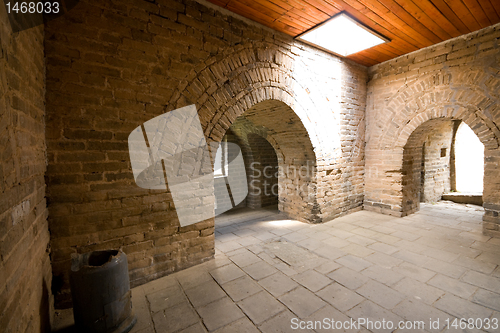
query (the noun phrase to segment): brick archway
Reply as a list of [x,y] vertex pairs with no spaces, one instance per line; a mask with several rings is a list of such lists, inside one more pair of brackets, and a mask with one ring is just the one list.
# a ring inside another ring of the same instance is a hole
[[317,125],[321,120],[320,108],[316,106],[313,99],[309,97],[308,89],[292,75],[293,67],[293,60],[287,52],[275,46],[247,44],[235,48],[221,57],[215,57],[206,61],[204,68],[193,70],[179,86],[177,91],[172,97],[169,104],[171,109],[191,104],[196,104],[202,127],[208,142],[220,142],[227,131],[237,118],[266,103],[271,103],[288,109],[289,119],[299,125],[298,129],[304,139],[300,156],[296,156],[294,149],[286,144],[286,139],[271,135],[266,138],[275,148],[281,166],[287,169],[307,169],[307,176],[293,180],[281,181],[290,184],[282,188],[294,194],[290,195],[280,195],[279,208],[290,216],[299,220],[313,223],[322,222],[321,209],[317,200],[317,178],[316,165],[324,154],[322,134]]
[[414,80],[411,84],[407,84],[383,101],[369,107],[378,109],[377,118],[368,120],[375,123],[377,129],[371,133],[367,146],[365,201],[364,208],[398,216],[404,216],[415,211],[404,204],[403,188],[405,183],[403,176],[403,162],[404,148],[412,134],[427,122],[437,119],[454,119],[461,120],[468,124],[485,146],[485,185],[483,196],[485,212],[485,226],[498,229],[497,226],[488,225],[487,220],[495,220],[494,216],[498,215],[500,199],[497,194],[498,190],[495,186],[498,182],[492,157],[496,156],[500,148],[500,95],[498,89],[499,79],[495,74],[481,68],[476,68],[468,71],[450,70]]

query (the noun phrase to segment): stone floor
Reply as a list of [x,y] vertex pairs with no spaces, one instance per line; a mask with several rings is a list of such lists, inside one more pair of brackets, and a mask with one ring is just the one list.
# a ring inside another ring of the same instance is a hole
[[[500,317],[500,240],[481,235],[482,207],[442,202],[437,204],[425,204],[417,214],[403,218],[396,218],[365,211],[357,212],[324,224],[312,225],[290,220],[274,211],[245,209],[224,214],[216,219],[216,256],[214,260],[171,275],[133,289],[133,305],[138,318],[132,333],[196,332],[397,332],[500,332],[495,326]],[[455,318],[470,318],[491,328],[480,330],[469,325],[463,330],[453,328]],[[328,326],[333,318],[338,329]],[[299,329],[308,325],[317,325],[312,329]],[[396,329],[401,321],[407,327]],[[357,327],[361,321],[368,322],[362,327]]]

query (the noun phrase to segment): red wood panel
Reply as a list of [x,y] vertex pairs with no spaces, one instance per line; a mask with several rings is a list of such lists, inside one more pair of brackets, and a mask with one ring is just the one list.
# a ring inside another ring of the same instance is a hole
[[390,39],[391,41],[348,57],[354,61],[368,66],[385,61],[430,45],[500,22],[500,0],[208,0],[211,2],[288,35],[295,36],[321,23],[342,11],[344,11],[356,20]]
[[454,11],[459,18],[468,28],[471,32],[474,31],[479,30],[481,27],[469,10],[462,1],[463,0],[444,0],[449,7]]
[[477,1],[478,0],[462,0],[469,10],[481,27],[482,28],[489,26],[491,23],[482,8]]

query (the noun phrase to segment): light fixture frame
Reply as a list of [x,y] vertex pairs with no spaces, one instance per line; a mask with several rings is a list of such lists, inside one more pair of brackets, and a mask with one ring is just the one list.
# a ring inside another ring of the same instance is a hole
[[[294,39],[298,40],[304,43],[327,52],[343,58],[346,58],[357,53],[364,51],[379,45],[385,44],[391,42],[391,39],[390,39],[370,28],[366,26],[352,17],[351,17],[347,12],[343,11],[305,31],[294,37]],[[308,41],[302,38],[306,34],[311,32],[323,26],[329,22],[341,16],[343,16],[355,24],[363,29],[379,38],[385,42],[348,55],[344,55],[337,53],[334,51]]]

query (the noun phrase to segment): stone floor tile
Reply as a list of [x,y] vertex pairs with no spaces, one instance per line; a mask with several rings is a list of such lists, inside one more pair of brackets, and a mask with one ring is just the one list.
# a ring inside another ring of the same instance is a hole
[[251,278],[246,275],[237,279],[230,281],[226,283],[222,284],[222,287],[225,291],[231,298],[233,301],[237,302],[245,298],[263,290],[263,288],[259,285]]
[[225,252],[229,252],[237,249],[242,248],[242,245],[235,241],[229,241],[227,242],[216,244],[217,249],[225,253]]
[[284,274],[280,272],[274,274],[259,281],[259,284],[275,297],[278,297],[295,288],[299,285],[289,277]]
[[220,284],[227,282],[245,275],[244,270],[243,272],[240,268],[233,264],[231,264],[216,269],[211,271],[210,272],[210,273],[215,280]]
[[254,237],[259,240],[262,241],[264,241],[277,237],[277,235],[268,231],[262,231],[254,234]]
[[440,289],[451,293],[457,296],[467,299],[473,294],[475,293],[478,288],[477,287],[460,281],[440,274],[438,274],[426,283],[430,285]]
[[203,325],[199,322],[191,326],[180,331],[177,332],[179,333],[206,333],[207,331]]
[[327,262],[321,265],[314,268],[314,269],[320,273],[325,274],[325,275],[343,266],[340,265],[332,261],[327,261]]
[[404,295],[395,290],[388,287],[380,283],[375,281],[369,280],[366,284],[356,290],[358,293],[371,301],[380,305],[387,309],[392,309],[404,299]]
[[[346,327],[345,322],[350,322],[350,318],[343,313],[339,311],[335,308],[329,305],[327,305],[314,313],[308,317],[303,320],[308,321],[313,321],[316,325],[313,331],[320,333],[334,332],[345,333],[357,333],[360,331],[356,328],[348,329],[342,329]],[[321,323],[321,326],[317,325],[317,321]]]
[[486,274],[490,274],[494,271],[497,266],[497,265],[478,260],[470,258],[466,256],[462,255],[460,255],[456,260],[452,262],[453,264],[469,268],[470,269]]
[[277,272],[277,269],[271,265],[266,262],[261,260],[261,261],[255,263],[244,267],[242,269],[255,280],[259,280],[271,275]]
[[[129,333],[156,333],[153,326],[145,328],[143,328],[139,330],[135,330],[136,326],[135,325]],[[181,332],[183,332],[182,330]]]
[[382,267],[374,265],[365,269],[361,273],[372,279],[384,284],[390,286],[394,284],[404,278],[404,275],[395,272],[387,268]]
[[[299,325],[299,320],[294,314],[287,310],[285,310],[272,318],[261,324],[259,328],[262,333],[292,333],[296,332],[305,333],[313,333],[313,330],[303,329],[303,330],[299,328],[297,329],[292,328]],[[295,319],[297,322],[293,324]]]
[[[369,319],[372,323],[376,321],[390,321],[396,327],[399,322],[404,319],[400,317],[376,304],[368,300],[361,303],[345,313],[350,317],[357,321],[360,317],[361,318]],[[375,332],[380,333],[390,333],[395,329],[379,329]],[[372,327],[371,331],[375,331]]]
[[394,257],[415,265],[421,266],[425,264],[429,259],[429,258],[423,255],[412,252],[405,249],[403,249],[391,255]]
[[417,280],[421,282],[425,282],[429,280],[434,276],[437,274],[434,272],[410,263],[405,262],[397,266],[392,268],[393,271],[407,276]]
[[154,313],[158,312],[167,308],[169,308],[179,304],[187,302],[187,300],[179,285],[164,289],[151,293],[146,296],[148,300],[150,307],[151,312]]
[[247,298],[238,303],[239,306],[252,321],[254,324],[258,325],[279,313],[286,309],[285,307],[272,296],[268,293],[264,291],[260,292]]
[[378,242],[368,245],[368,248],[374,250],[378,252],[381,252],[388,255],[392,254],[398,251],[399,250],[397,247],[380,242]]
[[303,233],[299,231],[300,232],[295,232],[289,233],[283,236],[283,238],[291,242],[297,243],[298,242],[304,240],[308,238],[309,237],[303,234]]
[[429,257],[443,261],[448,262],[448,263],[453,261],[457,259],[460,255],[461,254],[450,252],[445,250],[439,249],[433,249],[429,248],[424,251],[421,253]]
[[192,288],[200,285],[206,282],[213,281],[212,277],[202,265],[198,265],[187,269],[182,271],[175,275],[177,280],[184,290]]
[[[408,321],[415,323],[418,328],[423,329],[429,332],[437,333],[442,331],[446,324],[446,319],[451,318],[448,314],[441,311],[433,307],[423,303],[416,300],[410,300],[406,299],[395,307],[392,312]],[[430,320],[435,321],[439,321],[439,325],[434,325],[437,327],[431,327]]]
[[434,305],[437,308],[455,317],[460,318],[489,318],[493,312],[492,310],[480,305],[474,304],[468,301],[450,294],[446,294],[438,300]]
[[300,318],[304,318],[310,315],[322,307],[326,305],[326,303],[313,293],[302,287],[299,287],[278,298],[284,304],[294,313]]
[[336,281],[342,285],[352,290],[354,290],[360,287],[367,282],[369,278],[357,272],[345,267],[342,267],[326,275],[335,281]]
[[214,302],[210,303],[204,307],[197,309],[198,313],[199,314],[208,330],[211,331],[220,328],[241,318],[245,316],[238,307],[233,303],[229,297],[225,297]]
[[145,295],[164,289],[169,288],[174,286],[178,286],[178,283],[174,276],[166,276],[150,282],[149,282],[144,285],[140,286],[143,290]]
[[374,251],[366,247],[356,244],[353,243],[349,245],[341,248],[341,250],[349,254],[360,257],[365,257],[370,255],[375,252]]
[[391,234],[395,232],[397,230],[386,226],[378,225],[375,226],[374,225],[371,229],[378,232],[379,233],[387,234]]
[[348,231],[343,230],[339,229],[331,229],[326,232],[334,236],[342,239],[346,239],[350,237],[354,236],[354,234]]
[[416,234],[403,231],[397,231],[391,234],[391,236],[393,236],[410,241],[414,241],[422,236]]
[[462,277],[462,281],[466,282],[468,283],[494,292],[500,294],[500,278],[490,276],[474,271],[469,271]]
[[351,244],[352,243],[348,241],[332,235],[330,235],[330,236],[321,242],[329,246],[332,246],[339,249],[343,247],[347,246]]
[[244,253],[240,253],[236,255],[230,257],[231,262],[232,261],[241,268],[261,261],[261,259],[257,256],[251,252],[247,250],[246,249]]
[[222,289],[215,281],[211,280],[201,284],[195,287],[185,290],[186,295],[195,308],[199,308],[224,297],[226,297],[226,293]]
[[329,260],[334,260],[343,256],[347,253],[334,246],[325,244],[319,244],[320,246],[312,251],[320,256]]
[[371,229],[363,228],[357,228],[350,231],[353,233],[364,237],[371,238],[379,235],[379,233]]
[[195,312],[191,307],[188,302],[183,302],[171,307],[170,306],[167,310],[163,310],[153,314],[153,319],[154,325],[156,332],[173,332],[181,330],[189,327],[199,322],[199,318]]
[[214,331],[214,333],[258,333],[260,332],[254,325],[247,317],[243,317],[243,318],[237,320],[232,323],[228,324],[228,325]]
[[[220,235],[216,235],[216,237],[217,241],[222,242],[222,243],[232,241],[236,241],[240,239],[240,237],[236,235],[231,232],[226,232],[228,233],[223,233]],[[232,227],[231,230],[234,230]]]
[[440,289],[433,287],[419,281],[413,279],[409,277],[405,277],[405,278],[395,284],[395,285],[391,287],[403,294],[408,296],[412,299],[418,300],[428,304],[432,304],[443,295],[445,292]]
[[261,240],[256,238],[258,236],[254,235],[252,236],[248,236],[242,237],[235,242],[237,242],[243,246],[247,247],[248,246],[258,244],[262,241]]
[[320,273],[316,271],[312,270],[308,270],[304,272],[296,275],[291,278],[314,293],[317,291],[332,283],[332,280]]
[[312,239],[308,237],[308,238],[301,241],[297,242],[298,245],[312,251],[321,247],[321,242],[317,240],[313,239]]
[[464,267],[448,263],[437,259],[429,258],[429,260],[421,266],[428,269],[442,274],[454,278],[458,278],[464,274],[468,269]]
[[351,269],[358,272],[372,265],[372,263],[368,261],[358,257],[351,255],[347,255],[345,256],[340,258],[334,261],[343,266]]
[[315,294],[335,307],[337,309],[345,312],[363,301],[365,298],[354,292],[337,283],[334,283],[324,288]]
[[492,263],[500,266],[500,256],[498,253],[492,252],[484,252],[477,256],[476,259],[490,263]]
[[[360,245],[365,247],[376,242],[375,240],[368,238],[364,236],[358,235],[354,235],[354,236],[347,238],[346,241]],[[357,230],[359,229],[354,229]]]
[[[472,302],[489,308],[500,312],[500,294],[494,293],[490,291],[482,289],[480,289],[473,295],[472,300]],[[500,322],[500,318],[498,318],[499,320]]]
[[384,234],[376,237],[375,236],[375,240],[377,240],[383,243],[390,245],[392,245],[396,243],[401,240],[401,238],[391,235],[393,234],[389,235]]
[[131,333],[137,333],[142,330],[149,329],[153,329],[153,324],[148,304],[146,298],[143,294],[139,294],[135,291],[141,287],[132,289],[132,297],[133,303],[132,301],[133,308],[137,318],[137,322],[131,331]]
[[374,253],[364,258],[366,260],[381,267],[389,269],[396,266],[400,265],[403,261],[400,259],[395,258],[389,255],[381,253]]

